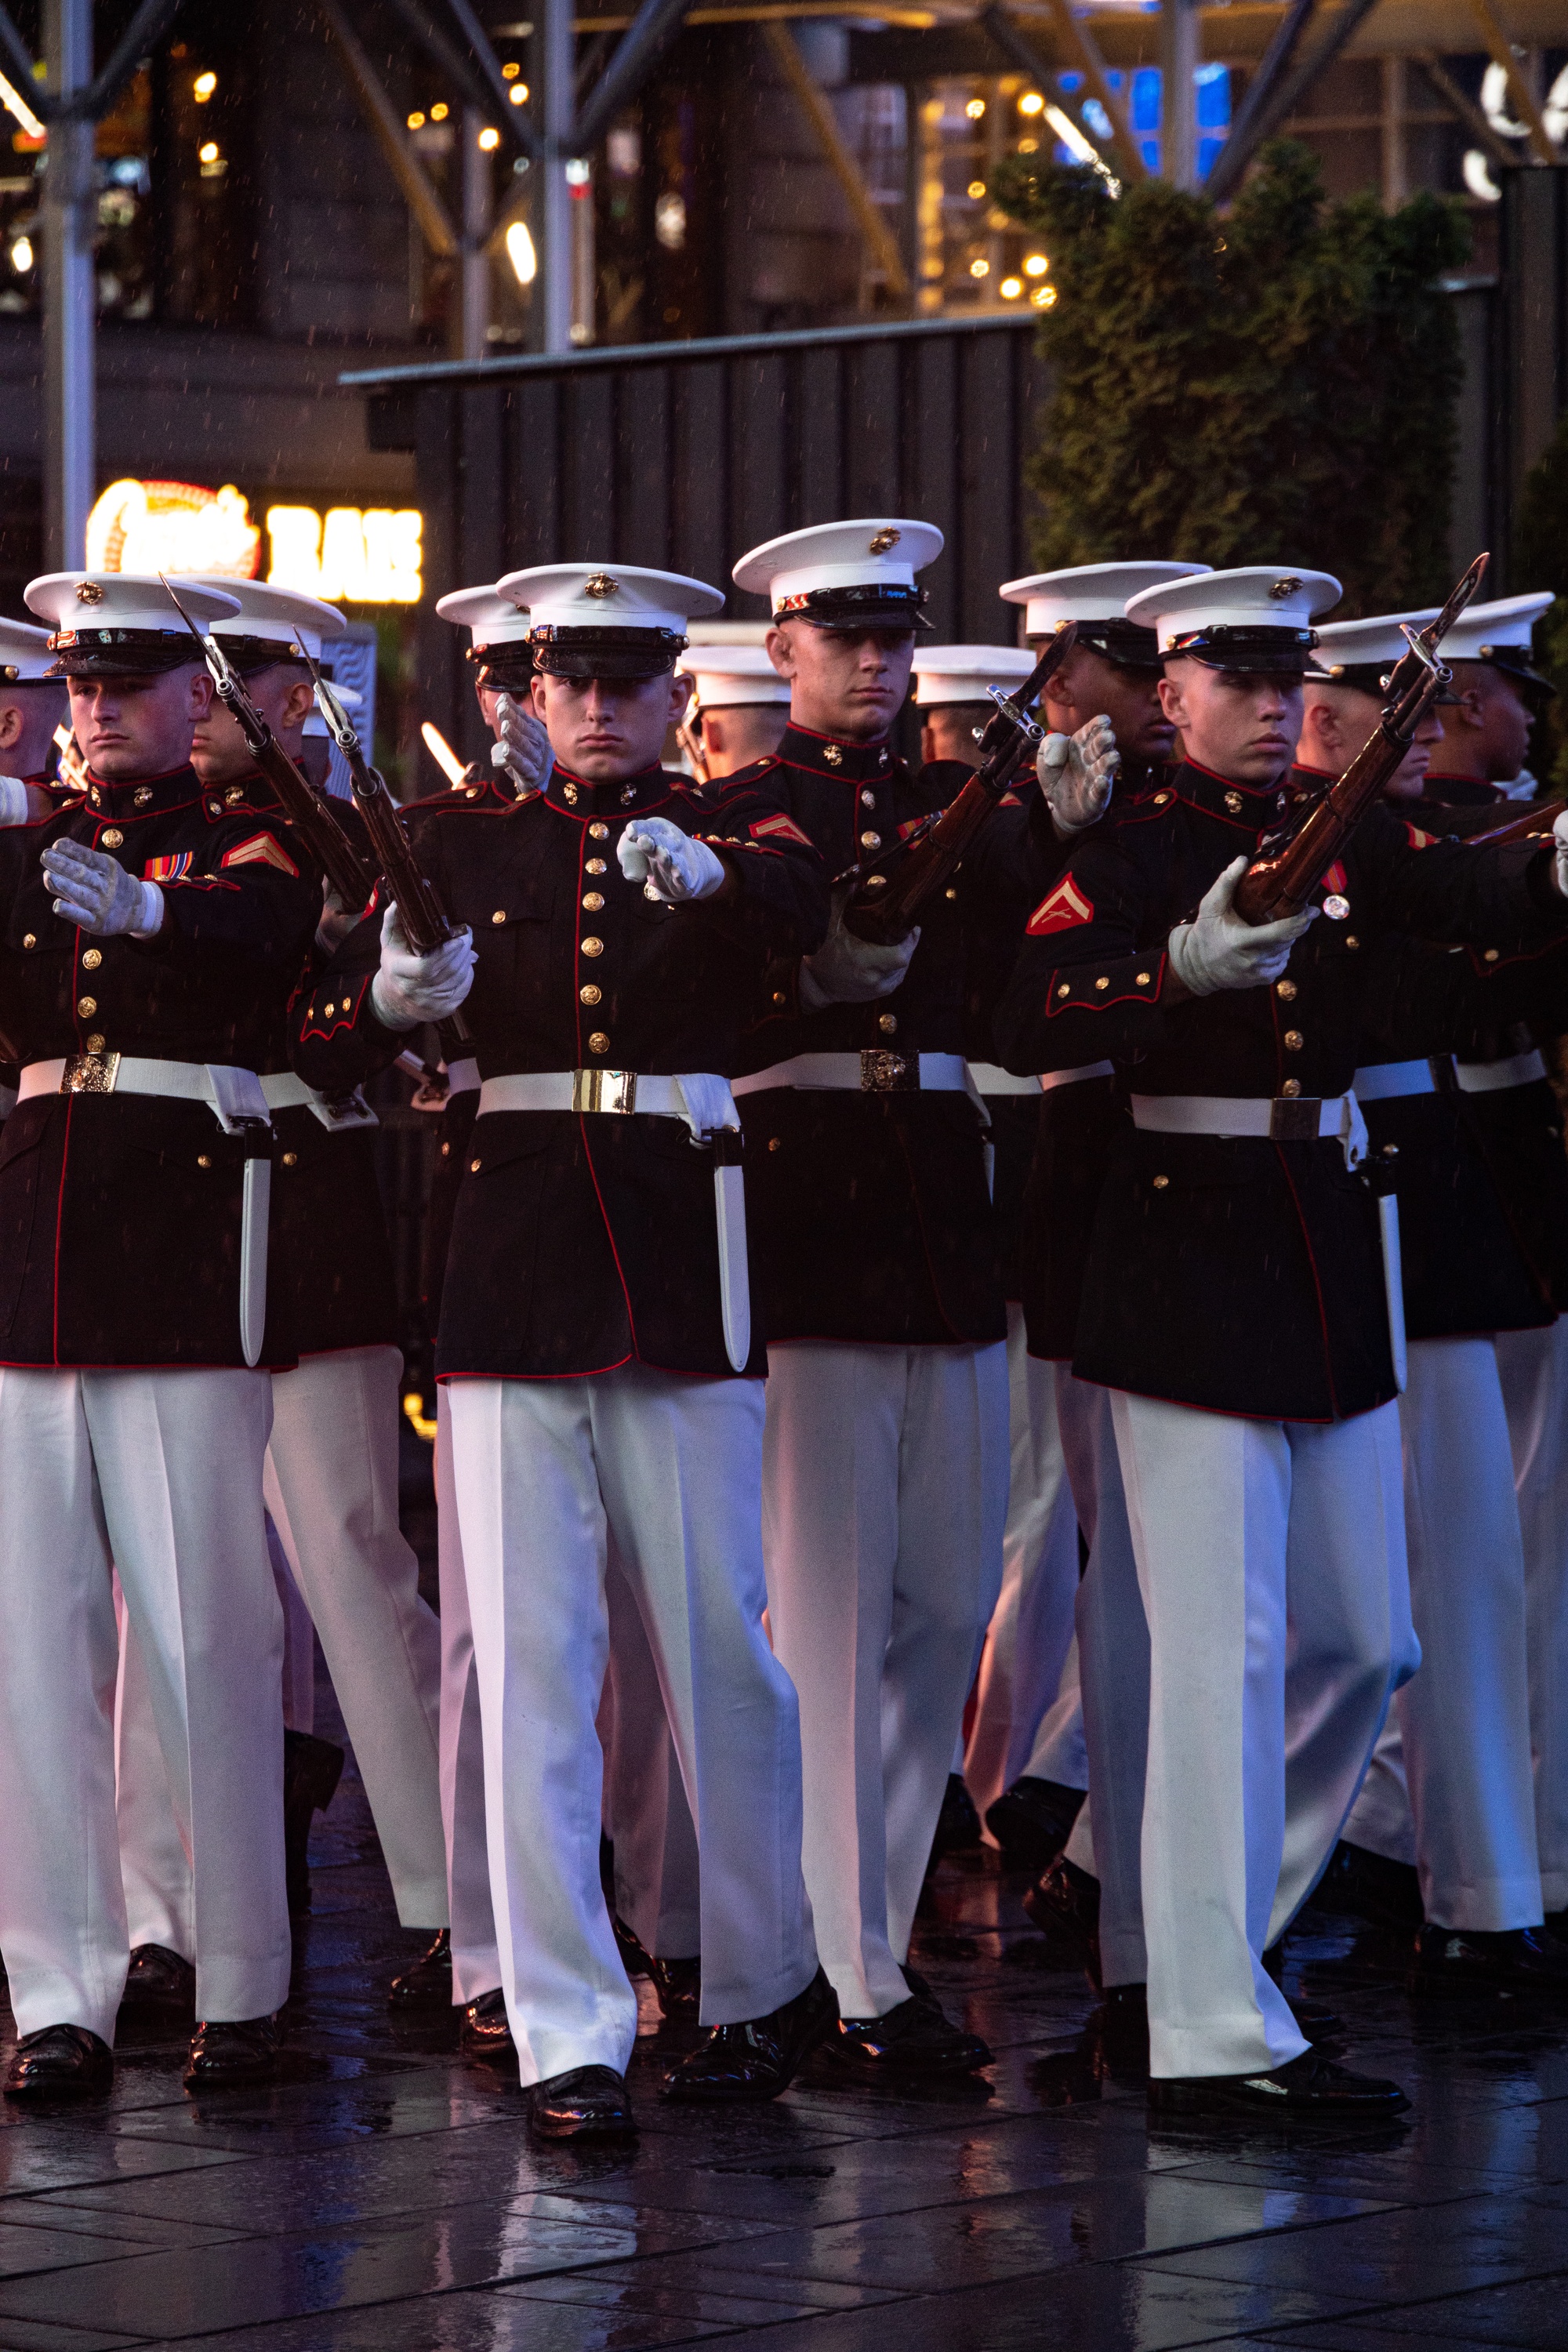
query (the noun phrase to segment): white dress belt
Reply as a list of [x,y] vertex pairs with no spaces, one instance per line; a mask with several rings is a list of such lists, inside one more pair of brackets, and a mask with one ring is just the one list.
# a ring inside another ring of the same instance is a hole
[[1035,1076],[1014,1074],[995,1065],[971,1061],[968,1066],[973,1083],[983,1096],[995,1097],[1025,1097],[1037,1095],[1040,1082]]
[[732,1082],[736,1097],[779,1088],[887,1093],[922,1091],[976,1091],[963,1055],[944,1053],[901,1054],[892,1050],[872,1048],[860,1051],[806,1052]]
[[1135,1126],[1143,1130],[1230,1139],[1247,1138],[1281,1141],[1338,1139],[1345,1146],[1347,1164],[1356,1166],[1366,1152],[1366,1132],[1354,1093],[1333,1097],[1284,1097],[1256,1098],[1133,1095],[1129,1098]]
[[359,1089],[331,1097],[309,1087],[295,1071],[263,1074],[259,1082],[269,1110],[308,1107],[328,1131],[342,1132],[380,1126],[379,1119]]
[[1110,1060],[1103,1060],[1089,1065],[1043,1073],[1037,1081],[1042,1095],[1085,1080],[1115,1077],[1115,1066]]
[[683,1120],[695,1139],[713,1148],[716,1225],[720,1271],[721,1318],[727,1356],[734,1371],[743,1371],[751,1353],[749,1279],[742,1169],[740,1161],[739,1118],[729,1082],[715,1074],[646,1075],[602,1068],[551,1073],[514,1073],[484,1079],[479,1087],[479,1118],[496,1112],[555,1112],[656,1116]]
[[1357,1070],[1353,1083],[1356,1096],[1363,1102],[1428,1095],[1442,1091],[1478,1093],[1507,1090],[1544,1079],[1548,1076],[1542,1054],[1534,1050],[1491,1061],[1469,1062],[1446,1055],[1374,1065]]
[[21,1071],[18,1101],[50,1094],[136,1095],[201,1103],[212,1110],[225,1134],[247,1135],[254,1148],[266,1137],[266,1150],[252,1149],[244,1162],[238,1318],[245,1364],[254,1368],[261,1353],[266,1317],[271,1131],[268,1102],[256,1073],[233,1066],[203,1065],[100,1052],[31,1063]]

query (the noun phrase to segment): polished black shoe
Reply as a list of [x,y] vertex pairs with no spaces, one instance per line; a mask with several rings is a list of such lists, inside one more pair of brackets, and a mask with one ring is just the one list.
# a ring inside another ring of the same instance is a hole
[[982,1843],[980,1818],[961,1774],[949,1773],[927,1864],[928,1874],[947,1853],[976,1848]]
[[308,1846],[312,1814],[326,1810],[335,1791],[343,1768],[344,1752],[341,1746],[288,1728],[284,1733],[284,1817],[286,1871],[289,1910],[292,1916],[310,1912],[311,1901]]
[[1361,1918],[1397,1934],[1412,1932],[1421,1926],[1425,1916],[1417,1873],[1414,1865],[1397,1863],[1342,1840],[1338,1843],[1311,1899],[1316,1907]]
[[667,2077],[661,2096],[672,2102],[719,2104],[771,2100],[785,2090],[805,2061],[836,2028],[838,2004],[821,1967],[801,1993],[762,2019],[712,2028],[700,2046]]
[[184,2082],[188,2092],[268,2083],[277,2079],[283,2040],[281,2013],[243,2021],[202,2021],[192,2040]]
[[530,2086],[526,2093],[529,2126],[536,2136],[555,2139],[622,2138],[635,2136],[637,2129],[623,2076],[606,2065],[591,2065],[567,2071]]
[[132,1950],[121,2008],[135,2011],[154,2011],[194,2016],[195,1998],[195,1971],[193,1964],[178,1953],[155,1944],[142,1944]]
[[984,2042],[949,2021],[925,1979],[906,1966],[902,1970],[911,1996],[881,2017],[867,2020],[841,2020],[821,2046],[821,2059],[831,2076],[862,2083],[892,2084],[970,2074],[991,2063],[993,2054]]
[[90,2030],[72,2024],[59,2024],[37,2031],[20,2038],[4,2084],[5,2097],[20,2102],[95,2098],[108,2095],[113,2084],[114,2063],[110,2048]]
[[1023,1908],[1027,1917],[1047,1935],[1064,1965],[1081,1965],[1097,1990],[1102,1985],[1098,1929],[1100,1891],[1099,1880],[1059,1854],[1036,1885],[1023,1896]]
[[1568,1995],[1568,1947],[1540,1927],[1489,1933],[1457,1929],[1428,1923],[1418,1931],[1408,1982],[1412,1994],[1455,1997],[1476,1991],[1500,1991],[1542,1995],[1558,2000]]
[[441,1929],[426,1951],[406,1969],[392,1979],[387,1994],[388,2006],[400,2011],[450,2009],[453,2000],[452,1963],[449,1928]]
[[1149,2107],[1155,2115],[1233,2116],[1241,2119],[1339,2123],[1376,2121],[1405,2112],[1410,2101],[1394,2082],[1360,2076],[1310,2050],[1281,2066],[1255,2075],[1152,2080],[1149,2088]]
[[503,1992],[498,1988],[483,1994],[465,2006],[458,2041],[459,2054],[471,2061],[488,2064],[517,2063],[517,2053],[510,2032]]
[[1038,1878],[1064,1848],[1084,1801],[1084,1792],[1039,1778],[1026,1776],[1016,1780],[986,1810],[985,1825],[999,1846],[1008,1867],[1025,1868]]
[[699,2015],[701,1990],[700,1957],[671,1958],[650,1955],[647,1972],[656,1992],[661,2012],[668,2021],[695,2022]]

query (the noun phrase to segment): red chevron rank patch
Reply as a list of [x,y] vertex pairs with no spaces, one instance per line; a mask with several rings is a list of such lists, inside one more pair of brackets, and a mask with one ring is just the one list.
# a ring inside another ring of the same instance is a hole
[[1042,937],[1063,929],[1091,922],[1095,911],[1092,904],[1071,877],[1063,877],[1035,910],[1026,928],[1027,937]]
[[270,832],[263,832],[248,837],[226,853],[221,861],[222,867],[226,868],[256,863],[265,863],[292,877],[298,877],[300,869]]
[[807,846],[812,845],[809,835],[782,811],[749,826],[749,834],[752,839],[784,839]]
[[1434,845],[1438,837],[1406,821],[1405,828],[1411,846],[1418,849]]

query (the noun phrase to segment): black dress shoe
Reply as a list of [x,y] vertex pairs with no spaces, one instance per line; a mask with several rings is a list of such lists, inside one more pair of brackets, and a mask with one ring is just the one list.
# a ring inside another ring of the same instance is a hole
[[1503,1990],[1542,1995],[1559,2000],[1568,1995],[1568,1947],[1539,1927],[1489,1933],[1457,1929],[1428,1923],[1418,1931],[1408,1982],[1410,1990],[1417,1995],[1460,1996],[1469,1992]]
[[701,1976],[700,1957],[670,1958],[651,1955],[647,1972],[656,1992],[662,2015],[667,2021],[697,2021],[700,2003]]
[[1255,2075],[1158,2079],[1149,2084],[1149,2106],[1152,2113],[1168,2115],[1233,2116],[1240,2119],[1343,2123],[1378,2120],[1402,2113],[1410,2102],[1394,2082],[1360,2076],[1310,2050],[1283,2065]]
[[399,2011],[450,2009],[453,2000],[452,1963],[449,1928],[441,1929],[426,1951],[406,1969],[392,1979],[387,1994],[388,2006]]
[[465,2007],[458,2044],[460,2055],[471,2061],[487,2064],[517,2064],[517,2053],[510,2032],[504,1995],[499,1987],[479,1996]]
[[827,1978],[820,1967],[803,1992],[760,2020],[713,2027],[701,2045],[667,2077],[661,2096],[678,2103],[760,2102],[774,2098],[786,2089],[803,2063],[834,2029],[837,2021],[837,2003]]
[[121,2008],[139,2011],[156,2010],[194,2015],[195,1997],[195,1971],[192,1963],[174,1951],[154,1944],[142,1944],[132,1949]]
[[924,1979],[906,1967],[902,1970],[911,1996],[880,2017],[868,2020],[842,2020],[822,2044],[821,2059],[833,2077],[869,2084],[898,2084],[971,2074],[991,2063],[993,2053],[984,2041],[950,2021]]
[[188,2091],[269,2083],[277,2078],[283,2039],[282,2017],[279,2013],[245,2021],[202,2021],[192,2040],[184,2082]]
[[72,2024],[59,2024],[37,2031],[20,2038],[4,2084],[5,2096],[20,2102],[92,2098],[106,2095],[112,2086],[114,2065],[111,2049],[90,2030]]
[[341,1746],[288,1728],[284,1733],[284,1815],[286,1869],[289,1909],[291,1916],[308,1913],[311,1905],[308,1847],[312,1814],[326,1810],[335,1791],[343,1768],[344,1752]]
[[982,1843],[980,1818],[961,1774],[949,1773],[927,1864],[927,1873],[947,1853],[976,1848]]
[[570,2070],[528,2087],[527,2095],[529,2126],[536,2136],[555,2139],[624,2138],[636,2136],[636,2126],[623,2077],[609,2066],[595,2064]]
[[1023,1898],[1023,1909],[1031,1921],[1046,1933],[1064,1965],[1081,1965],[1097,1990],[1102,1985],[1098,1929],[1100,1893],[1099,1880],[1059,1854],[1033,1888]]
[[1084,1792],[1037,1777],[1023,1776],[1010,1786],[987,1810],[984,1822],[1009,1867],[1026,1868],[1036,1877],[1044,1873],[1064,1847],[1084,1801]]
[[1417,1872],[1413,1865],[1397,1863],[1342,1840],[1338,1843],[1311,1899],[1315,1907],[1359,1917],[1399,1935],[1419,1928],[1425,1917]]

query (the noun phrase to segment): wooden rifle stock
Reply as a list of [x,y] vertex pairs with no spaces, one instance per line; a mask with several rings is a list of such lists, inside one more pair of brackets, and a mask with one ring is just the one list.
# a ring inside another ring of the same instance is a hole
[[1232,903],[1247,923],[1258,925],[1300,913],[1328,869],[1337,859],[1364,814],[1380,798],[1401,764],[1422,721],[1450,675],[1436,659],[1437,646],[1477,592],[1490,559],[1484,552],[1474,561],[1432,623],[1417,633],[1383,685],[1388,699],[1376,730],[1343,773],[1315,801],[1279,848],[1266,848],[1240,879]]
[[1461,835],[1470,845],[1491,845],[1513,844],[1539,837],[1543,846],[1552,835],[1557,818],[1568,805],[1568,800],[1552,799],[1531,803],[1517,817],[1497,827],[1483,832]]
[[1027,713],[1046,684],[1073,648],[1078,634],[1076,623],[1059,628],[1015,696],[993,691],[997,707],[980,738],[981,763],[946,808],[923,820],[898,854],[892,877],[879,872],[859,880],[845,911],[845,927],[865,940],[888,945],[907,936],[921,907],[942,887],[1045,731]]

